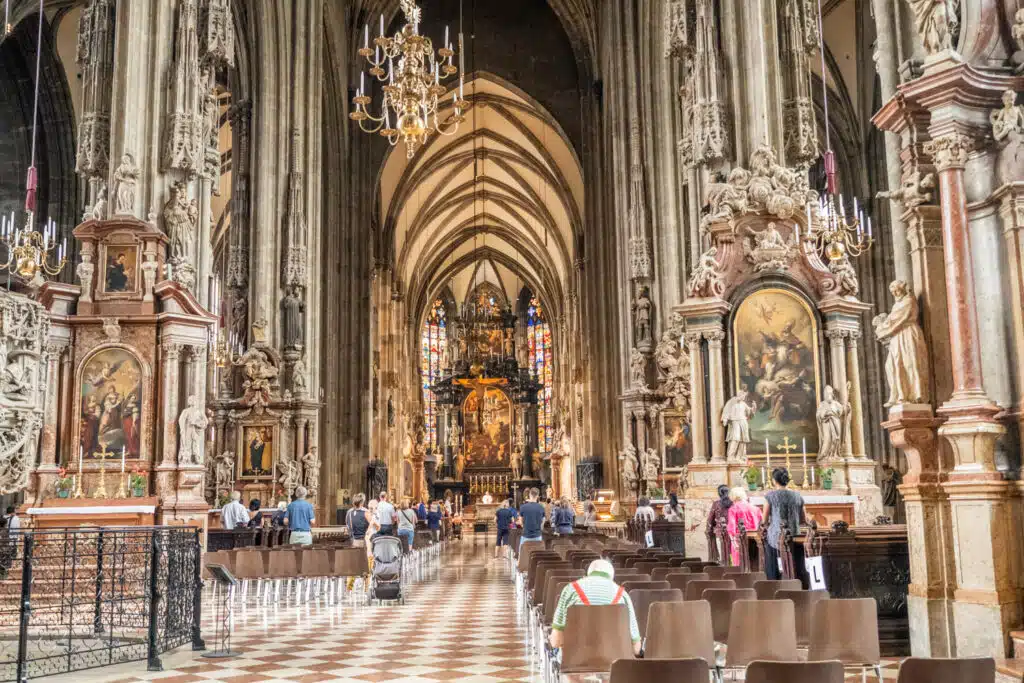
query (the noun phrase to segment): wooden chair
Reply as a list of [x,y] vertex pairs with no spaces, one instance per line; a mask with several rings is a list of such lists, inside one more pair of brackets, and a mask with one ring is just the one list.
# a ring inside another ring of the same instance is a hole
[[625,604],[597,606],[574,606],[568,610],[563,640],[562,660],[557,672],[559,676],[563,674],[598,673],[610,672],[613,662],[621,659],[632,660],[634,655],[629,625],[629,614]]
[[767,600],[775,599],[776,592],[780,590],[799,590],[803,587],[799,579],[784,579],[782,580],[764,580],[754,582],[753,587],[757,594],[758,599]]
[[787,600],[742,600],[733,603],[725,664],[727,668],[742,668],[756,660],[779,661],[798,661],[795,628],[795,615],[793,603]]
[[678,588],[683,592],[685,597],[687,583],[692,581],[709,580],[709,576],[704,573],[671,573],[666,578],[672,588]]
[[757,571],[755,572],[749,572],[728,574],[726,578],[733,579],[736,583],[738,588],[754,588],[755,583],[759,581],[763,581],[767,580],[764,572]]
[[664,589],[670,589],[671,587],[667,581],[658,582],[646,580],[637,581],[633,580],[629,580],[625,581],[621,581],[619,584],[628,592],[639,589],[655,590]]
[[698,600],[703,599],[703,594],[705,590],[712,589],[736,589],[736,584],[731,580],[701,580],[699,581],[691,581],[687,583],[684,595],[686,600]]
[[649,611],[645,645],[645,658],[660,659],[700,658],[706,660],[705,676],[707,676],[707,667],[715,667],[715,647],[712,629],[711,607],[706,600],[686,602],[665,602],[652,604]]
[[711,608],[713,635],[715,642],[726,643],[729,635],[730,620],[733,604],[739,600],[756,600],[756,595],[752,589],[705,589],[699,598],[710,603]]
[[961,659],[928,659],[911,657],[901,662],[896,683],[994,683],[996,672],[995,661],[991,658]]
[[639,589],[629,590],[629,596],[633,606],[638,625],[639,631],[642,636],[646,633],[650,608],[653,604],[660,602],[683,602],[682,592],[677,589],[663,588],[661,589]]
[[877,603],[873,598],[856,599],[831,599],[818,601],[813,608],[808,656],[808,661],[840,660],[846,668],[870,669],[874,670],[880,683],[882,679],[880,647],[878,632]]
[[818,601],[830,599],[830,594],[825,590],[805,591],[801,590],[779,590],[775,592],[774,600],[791,600],[794,604],[795,609],[796,631],[798,647],[806,648],[810,643],[811,624],[814,607]]
[[642,660],[624,659],[615,661],[611,668],[609,683],[648,683],[655,681],[678,683],[708,683],[708,663],[702,659],[646,659]]
[[842,663],[835,661],[795,662],[780,662],[754,661],[747,666],[745,679],[746,683],[844,683],[845,673]]

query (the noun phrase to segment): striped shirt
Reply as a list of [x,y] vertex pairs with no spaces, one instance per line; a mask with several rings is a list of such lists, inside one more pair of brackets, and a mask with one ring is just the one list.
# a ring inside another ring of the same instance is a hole
[[[608,605],[612,604],[620,588],[615,582],[602,576],[586,576],[576,582],[586,597],[590,605]],[[552,629],[561,631],[565,629],[567,614],[570,607],[586,605],[571,583],[563,589],[558,602],[552,624]],[[629,614],[629,625],[632,642],[639,642],[641,638],[633,606],[628,594],[622,593],[621,604],[625,604]]]

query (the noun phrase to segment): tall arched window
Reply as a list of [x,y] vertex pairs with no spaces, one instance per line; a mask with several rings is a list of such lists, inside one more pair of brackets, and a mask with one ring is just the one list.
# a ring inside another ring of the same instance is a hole
[[552,422],[553,416],[552,404],[553,390],[553,365],[551,331],[540,303],[536,297],[532,297],[527,308],[527,333],[528,359],[530,372],[543,386],[538,395],[538,442],[541,452],[550,452],[554,435]]
[[421,375],[426,433],[425,445],[436,450],[437,446],[436,400],[430,387],[441,378],[442,367],[447,345],[447,311],[443,300],[439,298],[434,303],[423,327],[421,341]]

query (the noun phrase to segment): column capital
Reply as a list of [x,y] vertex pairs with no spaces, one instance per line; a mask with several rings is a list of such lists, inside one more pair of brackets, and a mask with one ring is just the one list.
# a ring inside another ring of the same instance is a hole
[[975,148],[977,141],[973,138],[957,130],[954,130],[943,134],[925,143],[924,151],[932,157],[938,171],[942,172],[948,170],[963,169],[968,159],[969,152]]
[[165,340],[161,342],[161,349],[164,355],[167,360],[177,360],[182,352],[183,348],[183,344],[169,340]]

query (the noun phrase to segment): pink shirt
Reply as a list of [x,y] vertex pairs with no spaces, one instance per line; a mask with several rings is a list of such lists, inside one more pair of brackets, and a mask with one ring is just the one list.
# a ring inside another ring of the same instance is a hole
[[728,511],[727,533],[734,538],[738,532],[738,521],[742,518],[746,531],[756,530],[761,523],[762,515],[760,508],[753,505],[746,501],[735,501]]

